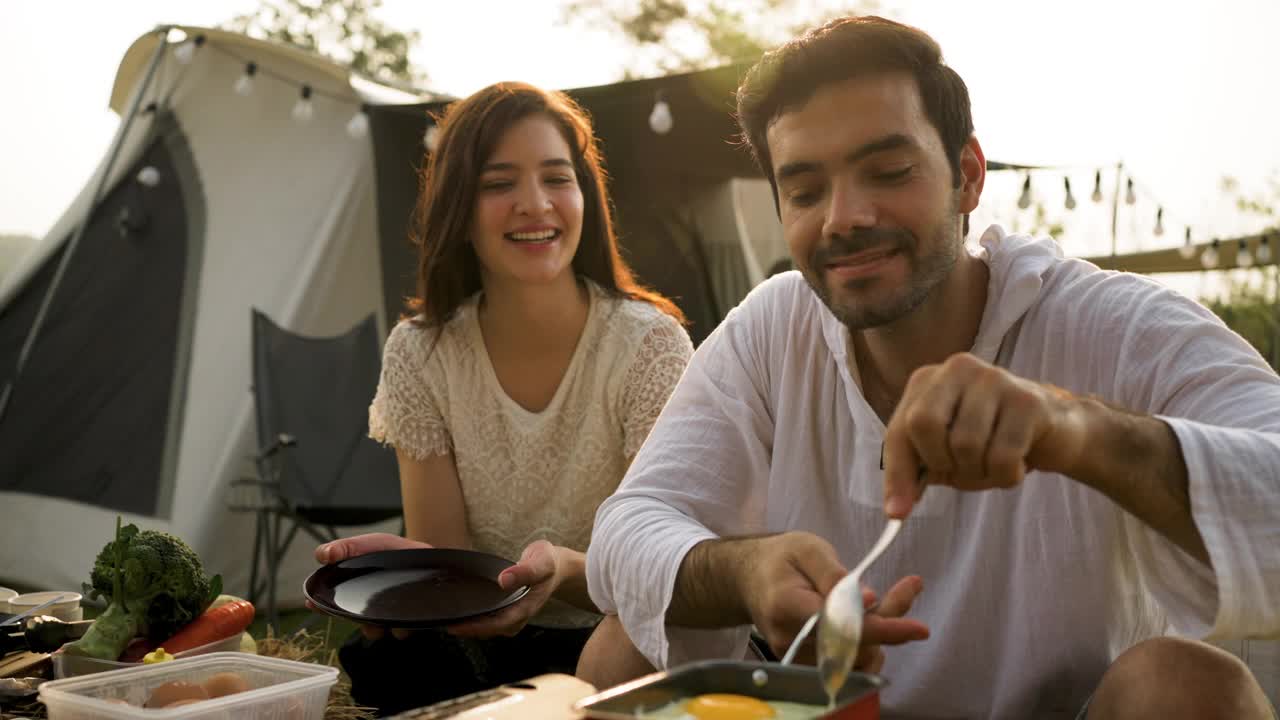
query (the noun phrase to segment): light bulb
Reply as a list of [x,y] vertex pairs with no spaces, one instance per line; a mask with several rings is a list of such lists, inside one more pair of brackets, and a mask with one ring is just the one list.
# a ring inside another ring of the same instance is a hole
[[1093,191],[1091,195],[1091,199],[1094,203],[1098,203],[1102,202],[1103,198],[1101,187],[1101,171],[1095,171],[1095,183]]
[[294,106],[291,114],[293,119],[301,123],[309,123],[314,115],[314,111],[312,103],[310,99],[312,90],[309,85],[303,85],[301,90],[300,97]]
[[1154,234],[1161,237],[1164,233],[1163,216],[1163,208],[1158,208],[1157,212],[1156,223],[1154,229]]
[[660,97],[655,103],[648,120],[650,128],[656,133],[660,135],[664,135],[670,132],[673,126],[673,117],[669,106],[665,100]]
[[1260,240],[1255,255],[1255,259],[1258,264],[1269,264],[1272,260],[1272,250],[1269,243],[1269,237],[1263,236]]
[[1183,246],[1179,248],[1178,252],[1183,259],[1188,260],[1192,258],[1196,252],[1196,246],[1192,243],[1190,227],[1185,230],[1185,237]]
[[434,151],[438,144],[440,131],[438,125],[431,125],[426,129],[424,136],[424,146],[430,151]]
[[346,125],[346,131],[349,136],[355,139],[360,139],[366,137],[368,133],[369,125],[368,118],[363,109],[353,115]]
[[254,76],[256,75],[257,65],[253,62],[249,62],[246,66],[245,71],[234,83],[233,89],[236,94],[242,96],[248,96],[252,93],[254,84]]
[[1073,210],[1076,208],[1077,204],[1072,192],[1069,178],[1064,178],[1065,194],[1065,208],[1068,210]]
[[1236,257],[1236,263],[1239,267],[1246,268],[1252,265],[1254,259],[1249,249],[1248,244],[1246,239],[1240,239]]
[[196,50],[204,44],[205,40],[205,35],[198,35],[195,38],[182,43],[175,48],[174,52],[174,56],[177,61],[184,65],[189,64],[194,56]]
[[1207,249],[1205,249],[1200,258],[1202,266],[1206,269],[1212,269],[1216,267],[1218,263],[1219,257],[1218,248],[1219,242],[1216,238]]
[[1126,204],[1132,205],[1136,203],[1136,195],[1133,181],[1131,178],[1127,180],[1127,187],[1125,199]]
[[138,183],[146,187],[154,187],[158,185],[161,179],[161,175],[157,168],[153,166],[145,166],[138,171],[136,178]]
[[1025,178],[1020,196],[1017,202],[1017,206],[1021,209],[1027,209],[1031,203],[1031,179],[1029,173]]

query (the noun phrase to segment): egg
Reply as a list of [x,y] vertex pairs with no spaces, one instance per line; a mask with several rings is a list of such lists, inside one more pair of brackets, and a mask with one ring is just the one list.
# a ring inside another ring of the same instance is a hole
[[210,698],[216,698],[247,691],[251,688],[248,683],[240,674],[232,672],[221,672],[213,675],[203,682],[203,686]]
[[684,708],[687,713],[697,720],[768,720],[776,716],[775,710],[765,701],[747,696],[732,694],[704,694],[685,702]]
[[827,711],[821,706],[773,700],[768,701],[744,695],[722,693],[698,695],[692,698],[681,699],[651,711],[638,713],[637,718],[677,720],[812,720],[820,717]]
[[177,701],[187,699],[206,700],[210,698],[203,685],[184,681],[172,681],[163,684],[154,689],[143,707],[150,708],[162,708],[170,705]]

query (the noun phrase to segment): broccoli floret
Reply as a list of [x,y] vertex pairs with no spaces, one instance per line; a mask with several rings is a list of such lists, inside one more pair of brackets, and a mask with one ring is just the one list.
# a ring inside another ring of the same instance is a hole
[[98,556],[85,589],[89,597],[108,599],[108,607],[80,640],[63,646],[65,652],[110,660],[118,658],[133,637],[140,634],[155,642],[163,641],[200,615],[221,592],[221,576],[208,578],[196,553],[180,539],[167,533],[152,530],[140,531],[132,524],[122,527],[118,518],[116,538],[105,546]]

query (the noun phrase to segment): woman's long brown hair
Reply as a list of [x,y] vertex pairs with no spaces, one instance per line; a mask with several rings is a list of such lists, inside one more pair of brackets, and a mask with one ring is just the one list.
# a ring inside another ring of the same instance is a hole
[[586,112],[562,92],[546,91],[524,83],[505,82],[491,85],[448,107],[439,120],[436,151],[428,150],[413,220],[412,239],[419,249],[417,295],[408,301],[408,309],[427,325],[443,326],[466,299],[482,289],[479,262],[471,243],[472,223],[480,172],[506,130],[529,115],[544,114],[556,124],[569,147],[576,175],[583,197],[583,217],[580,243],[571,264],[576,274],[590,279],[611,294],[650,303],[684,324],[684,315],[671,300],[639,284],[619,252],[601,154]]

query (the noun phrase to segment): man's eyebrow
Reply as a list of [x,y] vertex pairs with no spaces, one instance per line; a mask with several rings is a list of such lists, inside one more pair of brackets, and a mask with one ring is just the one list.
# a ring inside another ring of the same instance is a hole
[[866,143],[846,155],[845,162],[849,164],[855,163],[873,154],[909,147],[913,147],[917,144],[906,135],[899,133],[894,133]]
[[[481,170],[481,172],[517,170],[518,166],[514,163],[509,162],[487,163]],[[562,158],[551,158],[541,162],[539,167],[572,167],[572,163],[568,159]]]
[[[848,164],[853,164],[873,154],[902,148],[915,146],[915,142],[906,135],[899,133],[894,133],[863,144],[846,155],[844,160]],[[779,167],[775,174],[776,179],[780,182],[798,175],[811,172],[816,172],[820,167],[818,163],[807,161],[798,161],[785,164]]]

